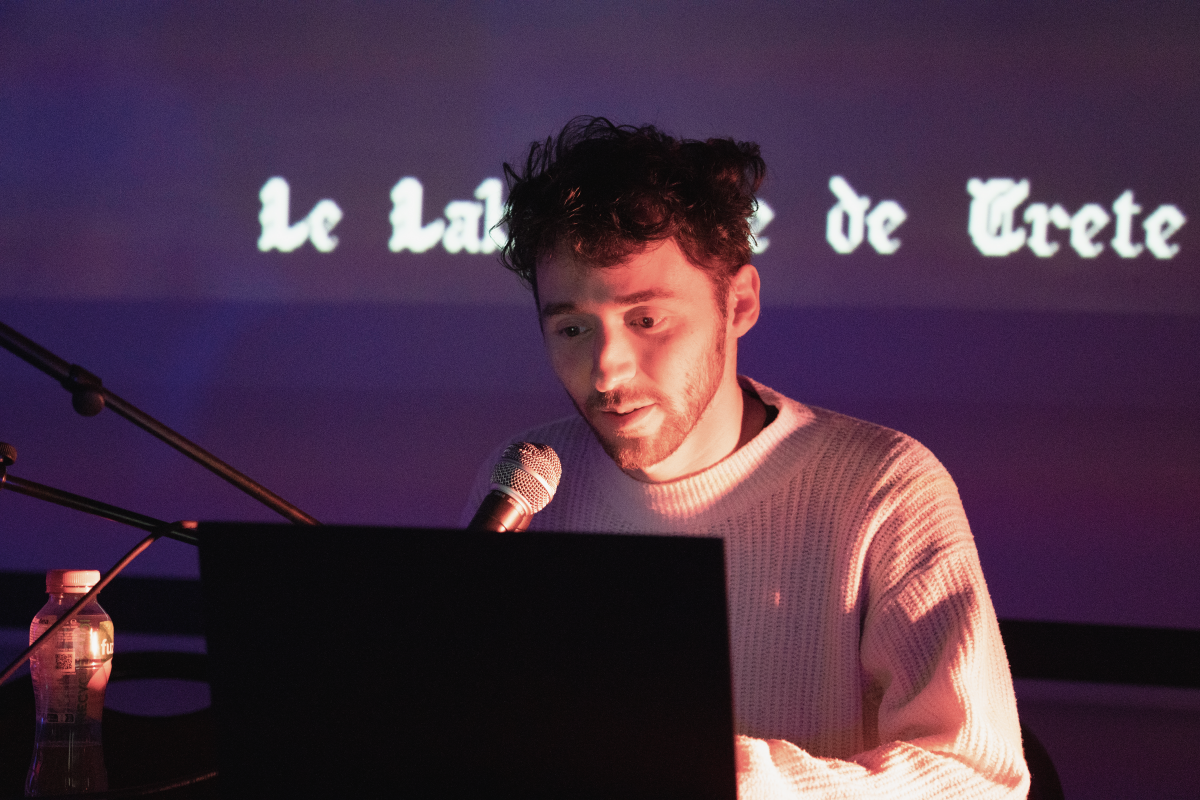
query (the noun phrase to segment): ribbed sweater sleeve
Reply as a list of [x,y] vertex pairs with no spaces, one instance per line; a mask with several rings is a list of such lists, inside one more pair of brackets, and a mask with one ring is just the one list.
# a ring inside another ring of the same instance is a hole
[[[578,417],[549,424],[519,437],[553,445],[565,466],[557,497],[534,521],[535,530],[721,536],[725,540],[740,798],[1021,798],[1029,791],[1012,686],[997,622],[958,494],[943,466],[920,443],[891,430],[799,404],[763,386],[742,380],[779,414],[756,438],[706,472],[667,484],[641,484],[619,471]],[[488,463],[481,471],[463,516],[467,521],[487,490]]]

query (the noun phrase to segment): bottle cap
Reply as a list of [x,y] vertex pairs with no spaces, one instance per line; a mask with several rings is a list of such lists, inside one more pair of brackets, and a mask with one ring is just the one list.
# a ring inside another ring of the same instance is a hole
[[70,593],[75,594],[87,593],[100,579],[100,572],[96,570],[80,570],[56,569],[47,571],[46,576],[46,591],[50,594]]

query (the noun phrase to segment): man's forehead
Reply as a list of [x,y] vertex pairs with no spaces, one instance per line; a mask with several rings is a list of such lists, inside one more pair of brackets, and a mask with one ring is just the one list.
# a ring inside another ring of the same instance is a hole
[[540,313],[543,317],[575,310],[584,305],[594,303],[633,305],[644,302],[685,296],[697,290],[703,290],[709,279],[705,273],[690,263],[672,239],[650,246],[613,266],[598,267],[579,260],[569,249],[560,247],[537,262]]

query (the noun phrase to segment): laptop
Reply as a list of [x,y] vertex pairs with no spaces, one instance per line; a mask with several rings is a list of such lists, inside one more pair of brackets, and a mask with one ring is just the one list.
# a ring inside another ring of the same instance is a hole
[[715,538],[541,533],[503,534],[427,529],[203,522],[199,552],[222,793],[225,797],[309,797],[736,798],[723,542]]

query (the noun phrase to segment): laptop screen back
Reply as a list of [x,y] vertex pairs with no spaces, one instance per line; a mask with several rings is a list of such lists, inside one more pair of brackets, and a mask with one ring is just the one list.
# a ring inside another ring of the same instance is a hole
[[722,541],[710,538],[552,534],[498,534],[437,530],[203,523],[200,556],[223,794],[227,796],[440,796],[735,798],[733,731]]

